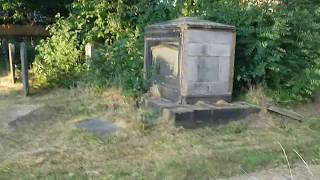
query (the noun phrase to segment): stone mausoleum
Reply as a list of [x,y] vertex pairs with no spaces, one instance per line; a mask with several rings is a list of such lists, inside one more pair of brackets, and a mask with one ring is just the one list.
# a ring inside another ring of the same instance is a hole
[[169,114],[173,115],[176,121],[185,120],[194,122],[215,121],[220,118],[224,119],[243,116],[249,107],[242,104],[229,104],[222,107],[215,104],[219,101],[224,100],[223,102],[231,102],[233,85],[236,34],[234,26],[227,25],[199,19],[192,17],[185,17],[161,23],[150,25],[145,28],[145,78],[151,81],[152,85],[150,89],[150,97],[146,100],[147,106],[151,106],[161,110],[166,110]]

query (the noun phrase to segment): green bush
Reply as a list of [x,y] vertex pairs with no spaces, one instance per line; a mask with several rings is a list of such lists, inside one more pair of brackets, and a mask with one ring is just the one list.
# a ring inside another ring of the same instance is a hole
[[248,89],[250,86],[262,83],[268,86],[270,94],[278,101],[286,102],[294,100],[300,101],[310,99],[315,91],[320,88],[320,76],[319,72],[320,52],[320,34],[320,23],[319,8],[319,2],[313,0],[283,1],[280,4],[276,3],[263,4],[259,6],[241,3],[239,0],[231,0],[227,1],[219,0],[204,0],[200,1],[193,1],[187,9],[184,5],[185,13],[198,16],[202,16],[207,19],[236,26],[237,30],[237,35],[235,85],[235,92],[239,92],[243,88]]
[[[54,25],[51,28],[52,37],[42,42],[37,49],[39,53],[36,61],[33,66],[33,70],[36,82],[41,85],[63,86],[72,84],[68,83],[78,79],[81,71],[85,65],[87,71],[85,79],[89,83],[99,86],[116,86],[122,88],[127,95],[138,97],[146,90],[146,84],[143,78],[143,51],[144,47],[143,36],[143,28],[148,24],[163,20],[170,19],[170,11],[167,6],[167,3],[159,3],[151,0],[137,1],[119,1],[79,0],[73,3],[70,16],[66,19],[61,19]],[[97,55],[86,65],[79,59],[81,50],[88,41],[97,45]]]
[[91,59],[89,65],[87,78],[87,82],[99,86],[114,86],[122,88],[127,95],[137,97],[141,95],[146,90],[147,86],[143,78],[143,39],[135,37],[138,33],[132,34],[128,37],[117,41],[112,45],[96,45],[97,49],[97,55]]
[[50,30],[52,37],[41,41],[39,47],[38,45],[36,49],[38,54],[33,64],[31,72],[33,74],[34,82],[39,86],[57,86],[68,87],[74,85],[80,78],[85,69],[85,65],[81,59],[82,52],[79,50],[79,46],[76,35],[71,31],[66,21],[62,19],[52,26]]
[[88,42],[99,44],[97,54],[88,65],[86,76],[88,82],[101,86],[117,86],[122,88],[129,94],[137,97],[147,89],[143,78],[143,28],[148,24],[175,18],[182,15],[187,16],[200,16],[205,19],[233,25],[237,27],[237,39],[235,77],[235,92],[240,93],[252,86],[258,84],[265,84],[274,99],[283,102],[289,102],[295,100],[303,101],[312,98],[313,94],[320,86],[320,34],[320,10],[318,0],[306,0],[290,1],[284,0],[280,3],[273,3],[258,5],[254,5],[236,0],[190,0],[164,1],[142,0],[124,0],[120,1],[102,0],[76,0],[71,7],[71,13],[68,18],[59,20],[51,30],[54,36],[42,42],[38,49],[39,54],[33,68],[39,81],[51,85],[67,85],[74,81],[79,79],[84,63],[80,58],[84,44]]

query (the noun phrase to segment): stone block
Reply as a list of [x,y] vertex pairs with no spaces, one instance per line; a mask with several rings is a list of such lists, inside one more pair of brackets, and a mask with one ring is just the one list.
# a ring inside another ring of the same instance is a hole
[[231,65],[230,60],[231,62],[231,57],[227,56],[225,57],[219,57],[219,70],[218,75],[219,73],[219,77],[218,81],[222,82],[226,82],[230,80],[230,78],[232,75],[233,69],[231,69]]
[[234,121],[246,118],[248,115],[260,112],[260,109],[255,107],[250,106],[243,103],[239,103],[231,104],[227,103],[224,105],[219,105],[209,104],[205,102],[198,102],[194,105],[177,105],[174,107],[164,108],[162,114],[163,119],[169,121],[174,121],[176,126],[182,126],[185,128],[194,128],[212,125],[225,124],[231,121]]
[[185,43],[207,43],[226,44],[232,44],[233,42],[233,34],[232,32],[215,30],[216,31],[211,31],[195,30],[191,29],[186,31],[185,32]]
[[220,124],[225,124],[231,121],[234,121],[243,119],[247,117],[248,115],[257,113],[261,112],[259,108],[246,105],[234,104],[233,104],[230,106],[217,107],[213,108],[213,123]]
[[194,120],[194,110],[186,107],[176,107],[174,108],[168,108],[164,109],[162,115],[165,120],[174,122],[176,126],[181,126],[189,128],[191,128],[195,127],[196,124]]
[[203,125],[207,125],[209,122],[210,124],[213,117],[212,109],[207,107],[196,106],[192,106],[191,109],[193,109],[194,113],[194,122],[198,125],[196,126]]
[[231,45],[225,44],[213,44],[195,43],[190,43],[185,45],[185,51],[186,55],[191,56],[202,56],[200,57],[209,56],[213,56],[213,57],[217,56],[221,57],[222,56],[231,56]]
[[219,81],[219,61],[215,60],[215,58],[207,57],[198,57],[197,71],[198,77],[197,81],[200,82],[215,82]]

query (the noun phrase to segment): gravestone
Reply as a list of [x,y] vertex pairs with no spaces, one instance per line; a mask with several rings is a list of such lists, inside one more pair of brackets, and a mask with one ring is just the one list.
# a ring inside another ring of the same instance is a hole
[[94,119],[90,119],[82,121],[81,120],[78,124],[78,127],[83,130],[93,134],[100,137],[105,137],[113,135],[121,131],[121,128],[114,124],[115,123],[108,122],[98,118],[92,118]]
[[85,54],[86,60],[87,60],[93,57],[95,49],[94,50],[94,45],[90,43],[87,43],[85,46]]

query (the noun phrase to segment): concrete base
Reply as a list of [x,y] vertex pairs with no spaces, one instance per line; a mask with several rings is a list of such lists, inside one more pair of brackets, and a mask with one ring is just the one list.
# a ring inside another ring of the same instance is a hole
[[216,104],[210,104],[203,102],[199,102],[194,105],[187,105],[177,104],[167,100],[163,99],[146,99],[146,105],[154,110],[162,113],[162,117],[166,120],[171,120],[175,122],[176,126],[182,126],[186,128],[192,128],[210,125],[211,124],[215,125],[220,124],[224,124],[229,122],[246,118],[249,115],[255,113],[259,113],[260,109],[256,107],[251,106],[243,102],[235,102],[231,104],[227,103],[222,105]]

